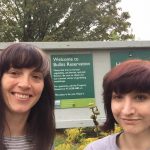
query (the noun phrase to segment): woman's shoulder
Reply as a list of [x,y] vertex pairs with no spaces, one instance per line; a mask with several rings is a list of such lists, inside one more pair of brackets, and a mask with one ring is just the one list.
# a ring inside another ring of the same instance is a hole
[[114,150],[119,150],[116,144],[116,138],[119,133],[115,134],[113,134],[105,137],[101,139],[95,141],[87,145],[87,147],[83,150],[101,150],[99,149],[104,150],[111,150],[109,149]]

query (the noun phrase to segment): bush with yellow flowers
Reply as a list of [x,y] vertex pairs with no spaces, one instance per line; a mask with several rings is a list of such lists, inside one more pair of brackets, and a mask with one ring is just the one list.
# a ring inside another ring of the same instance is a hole
[[[90,143],[100,138],[102,138],[110,134],[117,133],[122,131],[121,127],[120,127],[117,125],[116,124],[114,132],[106,133],[108,132],[102,132],[100,131],[99,137],[96,136],[97,134],[93,138],[94,133],[91,138],[89,134],[88,136],[86,132],[89,128],[85,129],[86,128],[73,128],[64,130],[64,142],[56,146],[55,145],[55,150],[82,150]],[[93,133],[94,131],[94,127],[90,129],[93,129]],[[57,141],[57,136],[56,139]]]
[[66,137],[67,135],[66,142],[68,143],[72,143],[77,144],[75,143],[80,143],[80,140],[84,138],[85,137],[85,133],[82,132],[82,128],[73,128],[71,129],[66,129],[65,131]]
[[55,150],[76,150],[76,149],[81,142],[81,140],[85,138],[85,133],[82,132],[82,128],[74,128],[70,129],[67,129],[64,131],[65,139],[64,143],[61,144],[55,147]]

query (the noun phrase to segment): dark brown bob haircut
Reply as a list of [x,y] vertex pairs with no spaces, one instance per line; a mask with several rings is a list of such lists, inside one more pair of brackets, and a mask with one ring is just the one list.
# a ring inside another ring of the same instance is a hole
[[[16,68],[35,68],[36,71],[39,71],[43,73],[44,81],[44,87],[40,98],[38,102],[32,108],[28,117],[27,124],[27,135],[31,135],[33,139],[32,143],[35,143],[35,147],[32,149],[37,150],[47,150],[52,148],[54,143],[55,131],[55,126],[54,107],[54,103],[55,97],[53,83],[50,74],[50,69],[49,60],[46,54],[40,49],[33,45],[28,44],[24,43],[16,43],[9,46],[0,53],[0,80],[1,80],[4,73],[8,71],[11,67]],[[1,83],[0,85],[0,139],[4,138],[4,125],[6,124],[5,111],[5,105],[2,94],[1,87]],[[0,141],[0,148],[1,150],[5,150],[6,148],[3,141],[1,140]]]
[[123,62],[115,67],[111,70],[104,76],[103,83],[103,93],[104,107],[106,115],[106,120],[102,128],[103,131],[113,131],[115,126],[115,123],[117,123],[114,118],[112,113],[111,106],[112,93],[114,92],[118,94],[125,94],[133,91],[146,93],[150,93],[150,61],[146,60],[134,59],[132,60],[128,60]]

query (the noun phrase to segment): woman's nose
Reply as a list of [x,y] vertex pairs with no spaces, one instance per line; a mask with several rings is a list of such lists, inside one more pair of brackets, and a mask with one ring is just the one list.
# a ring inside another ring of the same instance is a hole
[[125,115],[130,115],[135,113],[135,107],[133,102],[131,98],[129,97],[125,97],[124,103],[122,109],[122,113]]
[[28,89],[32,86],[31,85],[29,77],[25,77],[27,76],[23,77],[19,80],[18,86],[23,89]]

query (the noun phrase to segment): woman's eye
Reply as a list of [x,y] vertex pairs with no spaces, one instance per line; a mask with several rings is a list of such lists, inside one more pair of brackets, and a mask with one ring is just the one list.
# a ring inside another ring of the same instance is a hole
[[34,75],[33,77],[36,79],[41,79],[41,77],[39,76]]
[[10,71],[9,69],[7,73],[14,76],[20,75],[20,72],[16,70],[10,69]]
[[33,75],[33,78],[38,80],[42,80],[43,79],[43,75],[41,74],[36,74],[38,75]]
[[137,95],[135,98],[137,99],[135,100],[142,101],[147,99],[147,96],[145,95]]
[[11,71],[10,74],[16,75],[19,74],[15,71]]
[[124,97],[122,95],[118,94],[113,94],[112,97],[112,99],[117,100],[122,99]]

